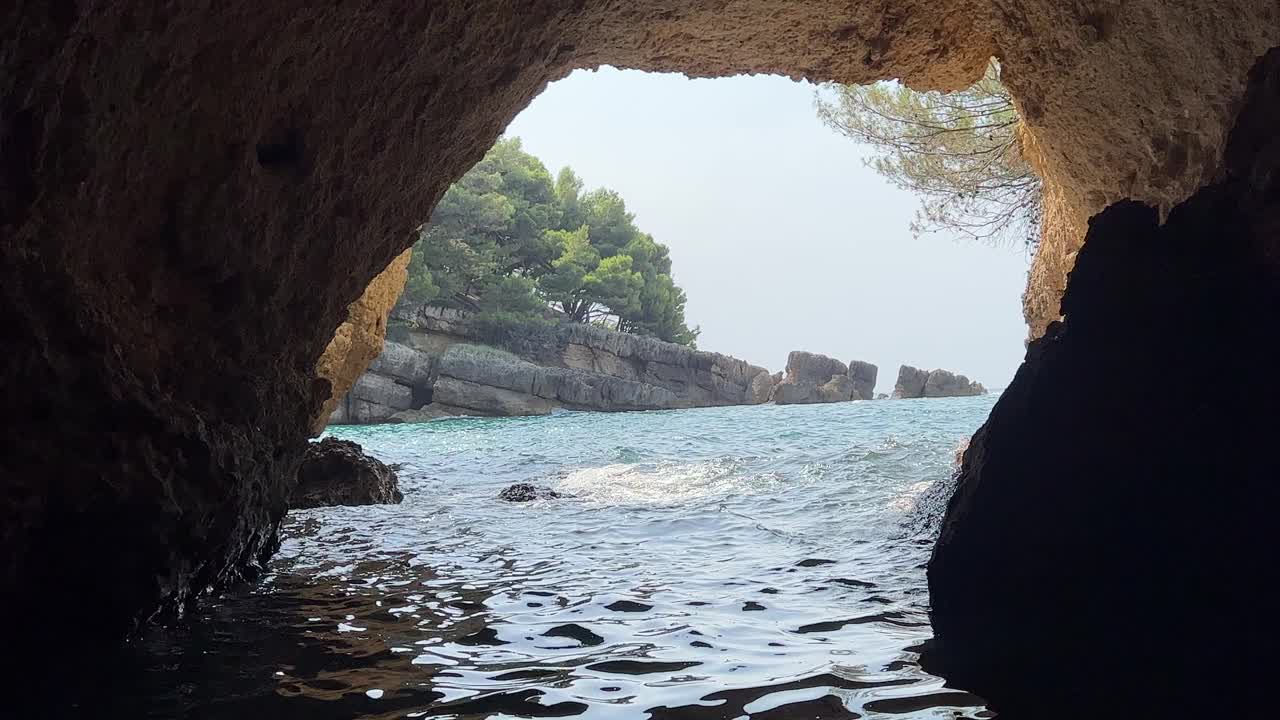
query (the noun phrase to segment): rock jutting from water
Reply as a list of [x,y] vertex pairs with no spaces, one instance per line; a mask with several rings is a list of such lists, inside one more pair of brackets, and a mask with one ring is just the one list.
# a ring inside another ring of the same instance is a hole
[[582,324],[532,325],[495,330],[458,311],[429,307],[397,310],[397,320],[410,326],[396,335],[404,342],[386,341],[384,349],[338,404],[329,421],[336,424],[420,421],[456,415],[503,416],[545,415],[558,408],[606,411],[667,409],[764,403],[773,395],[774,379],[765,369],[728,356]]
[[967,376],[940,369],[924,370],[908,365],[901,365],[893,394],[896,399],[921,398],[934,398],[981,395],[988,392],[981,383],[969,380]]
[[298,471],[298,479],[290,498],[290,508],[300,509],[342,505],[396,504],[404,500],[395,471],[379,460],[369,455],[355,442],[327,437],[309,445]]
[[842,362],[824,355],[803,351],[793,351],[788,356],[785,374],[774,388],[773,401],[777,404],[800,404],[823,403],[873,399],[877,367],[872,364],[856,360],[847,366]]
[[529,483],[515,483],[503,489],[498,495],[498,499],[503,501],[519,503],[545,499],[558,499],[564,497],[564,495],[547,486],[536,485]]

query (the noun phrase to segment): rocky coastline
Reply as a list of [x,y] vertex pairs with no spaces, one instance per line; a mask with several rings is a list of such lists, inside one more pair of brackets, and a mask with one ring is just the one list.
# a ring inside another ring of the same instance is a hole
[[[460,311],[426,306],[407,310],[399,307],[393,316],[394,328],[380,353],[336,405],[327,422],[334,425],[424,421],[453,416],[542,416],[558,409],[604,411],[675,409],[737,405],[826,403],[876,399],[877,365],[855,359],[847,363],[824,355],[803,351],[790,352],[784,371],[772,374],[766,369],[729,356],[593,326],[572,323],[494,327]],[[894,397],[943,397],[986,393],[982,385],[944,370],[922,371],[903,365]]]
[[666,409],[767,403],[775,383],[767,370],[732,357],[578,323],[495,329],[454,310],[426,307],[396,316],[402,327],[337,406],[329,420],[330,424],[366,424],[382,422],[414,422],[455,415],[505,416],[542,415],[560,409],[611,411]]

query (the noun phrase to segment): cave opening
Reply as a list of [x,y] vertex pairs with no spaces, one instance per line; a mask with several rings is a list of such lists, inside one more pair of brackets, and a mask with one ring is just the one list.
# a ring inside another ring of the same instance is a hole
[[[274,592],[341,595],[342,620],[315,601],[305,611],[337,657],[366,653],[366,640],[395,635],[394,658],[315,677],[283,671],[305,697],[331,681],[366,703],[356,690],[450,712],[469,712],[482,691],[496,712],[588,714],[618,693],[646,712],[690,713],[724,693],[728,712],[942,712],[971,717],[984,712],[983,701],[919,670],[916,647],[929,638],[923,571],[959,443],[979,426],[994,401],[964,380],[949,389],[920,376],[932,399],[874,402],[877,379],[885,392],[903,384],[895,362],[916,353],[937,365],[972,368],[951,352],[986,351],[1011,376],[1027,330],[1018,305],[1027,265],[1023,247],[910,234],[916,198],[893,189],[863,163],[865,149],[820,123],[813,86],[778,77],[696,79],[603,69],[555,82],[509,125],[500,141],[449,189],[418,236],[382,351],[339,403],[325,436],[359,442],[370,455],[397,466],[405,503],[365,517],[360,532],[346,532],[352,509],[305,510],[286,521]],[[679,344],[681,328],[642,324],[652,316],[563,284],[576,244],[591,249],[593,265],[621,256],[636,273],[645,261],[689,290],[687,326],[702,326],[697,350]],[[834,328],[822,306],[861,307],[856,339]],[[832,651],[865,668],[858,679],[832,675],[825,659]],[[768,357],[789,394],[756,385],[774,374],[744,361]],[[443,704],[403,690],[414,682],[456,699]],[[841,397],[823,395],[836,376],[849,387]],[[982,314],[997,304],[1004,309],[999,329]],[[844,497],[843,503],[812,506],[813,496]],[[724,326],[737,322],[740,351]],[[548,237],[561,255],[542,257]]]

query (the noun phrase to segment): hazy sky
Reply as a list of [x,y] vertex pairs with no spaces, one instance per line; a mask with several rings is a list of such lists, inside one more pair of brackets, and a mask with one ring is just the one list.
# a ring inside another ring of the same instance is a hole
[[848,360],[866,360],[879,365],[878,391],[891,392],[900,363],[962,372],[992,388],[1005,386],[1022,358],[1025,330],[1019,304],[1029,260],[1021,247],[997,248],[937,234],[913,239],[908,227],[919,202],[863,166],[864,148],[822,126],[813,111],[814,86],[768,75],[709,80],[609,69],[577,72],[552,85],[513,121],[508,131],[554,172],[569,164],[590,188],[605,186],[620,192],[640,228],[671,248],[674,280],[688,292],[688,324],[701,326],[700,348],[729,354],[778,371],[791,350],[802,349]]

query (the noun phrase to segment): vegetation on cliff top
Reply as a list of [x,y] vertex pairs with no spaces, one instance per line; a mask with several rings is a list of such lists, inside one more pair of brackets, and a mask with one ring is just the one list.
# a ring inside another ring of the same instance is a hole
[[455,307],[477,313],[484,321],[511,324],[536,322],[554,310],[570,321],[599,324],[622,331],[654,336],[672,342],[693,346],[699,329],[687,327],[684,314],[686,295],[672,280],[668,248],[637,228],[620,195],[604,188],[584,192],[582,182],[567,166],[553,179],[541,161],[523,150],[519,138],[501,139],[484,158],[446,192],[429,222],[418,230],[402,303]]
[[940,231],[958,232],[975,239],[995,241],[1022,239],[1030,246],[1038,243],[1042,205],[1041,181],[1023,157],[1019,129],[1021,122],[1011,96],[1000,80],[1000,66],[992,59],[983,78],[966,90],[952,93],[918,92],[896,82],[859,86],[826,85],[815,101],[819,118],[833,130],[870,146],[875,154],[867,164],[895,185],[920,196],[922,205],[911,228],[915,234]]

